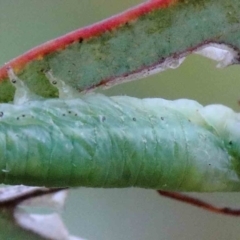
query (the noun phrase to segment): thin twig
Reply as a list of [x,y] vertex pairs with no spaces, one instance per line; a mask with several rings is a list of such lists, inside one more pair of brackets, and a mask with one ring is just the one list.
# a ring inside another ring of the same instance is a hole
[[235,216],[240,216],[240,209],[234,209],[226,207],[220,208],[222,207],[218,207],[199,199],[186,195],[181,193],[175,192],[171,192],[159,190],[157,192],[161,195],[175,200],[189,204],[203,209],[208,211],[220,214]]

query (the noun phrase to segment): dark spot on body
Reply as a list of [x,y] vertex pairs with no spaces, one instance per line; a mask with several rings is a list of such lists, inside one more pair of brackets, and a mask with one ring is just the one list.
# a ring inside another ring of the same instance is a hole
[[22,117],[25,117],[25,114],[23,114]]
[[81,43],[83,42],[83,38],[79,38],[78,42]]
[[5,114],[3,112],[0,112],[0,117],[1,117]]
[[190,118],[189,120],[188,118],[188,122],[191,122]]
[[71,114],[71,111],[68,111],[69,114]]
[[209,164],[207,165],[211,166],[211,164]]
[[63,113],[62,116],[66,116],[67,115]]
[[131,119],[134,121],[136,121],[136,118],[134,117]]
[[77,116],[77,113],[74,115]]
[[56,81],[52,81],[52,84],[55,85],[58,83]]
[[161,120],[164,120],[164,117],[161,117]]
[[104,115],[102,118],[102,122],[103,122],[107,119],[106,118]]
[[19,120],[19,117],[15,118],[18,120]]
[[229,145],[232,145],[234,143],[231,141],[229,141]]
[[15,84],[16,82],[15,78],[14,80],[13,78],[12,83]]

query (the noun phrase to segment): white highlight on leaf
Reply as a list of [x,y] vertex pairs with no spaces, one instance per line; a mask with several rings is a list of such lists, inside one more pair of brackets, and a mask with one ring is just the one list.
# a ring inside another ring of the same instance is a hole
[[[62,190],[55,193],[46,194],[39,197],[31,197],[31,193],[33,196],[36,191],[48,191],[48,188],[34,187],[30,187],[22,185],[17,186],[5,187],[0,188],[0,203],[6,204],[10,201],[13,201],[20,198],[26,196],[30,198],[22,202],[15,207],[9,208],[10,214],[13,214],[12,218],[9,220],[13,227],[12,226],[13,235],[16,227],[16,230],[20,227],[26,230],[26,239],[28,239],[29,233],[34,233],[40,236],[44,239],[61,240],[82,240],[84,239],[74,236],[70,236],[64,224],[61,219],[60,215],[56,213],[47,215],[31,214],[27,213],[21,206],[37,206],[39,207],[44,206],[58,208],[62,209],[66,199],[67,195],[67,190]],[[5,211],[9,209],[7,208]]]
[[232,48],[226,45],[222,44],[210,43],[212,44],[205,45],[193,52],[195,53],[214,60],[218,62],[217,66],[215,67],[222,68],[228,66],[234,63],[236,58],[237,58],[238,53]]
[[61,219],[59,215],[54,213],[55,214],[43,215],[33,214],[29,214],[25,212],[21,209],[16,209],[14,213],[14,216],[17,223],[23,228],[31,231],[38,234],[43,237],[48,238],[46,239],[61,240],[70,240],[72,239],[81,240],[81,238],[74,237],[70,236]]
[[65,201],[68,195],[68,191],[67,190],[63,190],[52,194],[45,195],[40,197],[37,197],[26,200],[21,203],[21,206],[27,206],[48,207],[54,208],[57,210],[62,210],[63,207],[65,203]]
[[17,186],[5,187],[0,188],[0,202],[4,202],[9,201],[33,192],[38,189],[44,189],[46,188],[34,187],[29,187],[22,185],[15,185]]
[[183,62],[185,59],[185,57],[181,57],[183,58],[176,59],[172,60],[174,61],[166,62],[166,69],[170,68],[171,69],[175,69],[179,67]]

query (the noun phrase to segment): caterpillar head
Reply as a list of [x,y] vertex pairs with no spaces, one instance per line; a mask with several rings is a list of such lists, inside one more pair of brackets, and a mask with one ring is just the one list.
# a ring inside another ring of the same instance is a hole
[[202,109],[200,113],[201,115],[208,124],[216,131],[216,135],[217,135],[222,139],[225,146],[228,151],[233,157],[239,161],[239,166],[240,164],[240,114],[235,112],[231,109],[225,106],[221,105],[209,105]]

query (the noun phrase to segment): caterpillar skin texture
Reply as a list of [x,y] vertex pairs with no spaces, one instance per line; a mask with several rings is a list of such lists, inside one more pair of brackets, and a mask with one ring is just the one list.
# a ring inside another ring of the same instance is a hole
[[185,191],[240,191],[239,171],[240,123],[239,114],[224,106],[216,105],[204,107],[194,101],[188,100],[169,101],[161,99],[140,99],[124,96],[108,97],[98,94],[89,94],[67,99],[39,99],[31,96],[23,86],[17,86],[14,104],[0,104],[0,182],[7,184],[43,185],[50,187],[80,186],[113,188],[118,187],[128,187],[132,186],[146,188]]

